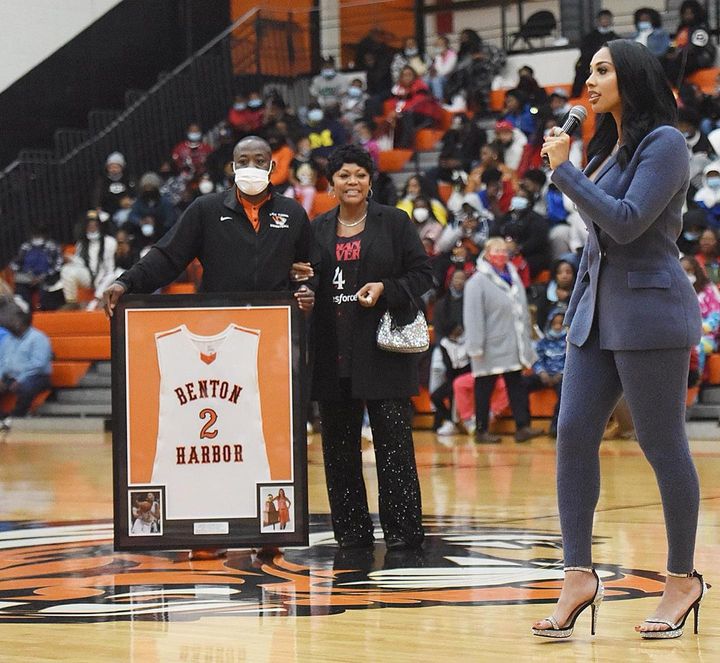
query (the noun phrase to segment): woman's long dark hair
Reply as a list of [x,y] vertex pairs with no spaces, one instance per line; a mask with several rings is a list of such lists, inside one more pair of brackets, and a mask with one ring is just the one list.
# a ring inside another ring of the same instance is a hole
[[[640,142],[655,128],[665,125],[675,126],[677,122],[677,104],[660,62],[645,46],[632,40],[619,39],[608,42],[603,46],[609,49],[616,72],[618,89],[622,106],[622,127],[621,146],[617,155],[617,161],[623,170],[634,154]],[[601,163],[610,155],[618,139],[617,128],[613,117],[609,112],[599,115],[595,133],[588,146],[588,158],[599,156]]]

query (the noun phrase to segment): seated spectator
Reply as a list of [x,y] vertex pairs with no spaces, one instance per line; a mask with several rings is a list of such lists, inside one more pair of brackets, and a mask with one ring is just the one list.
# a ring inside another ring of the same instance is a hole
[[318,173],[311,160],[297,166],[294,174],[296,181],[294,185],[294,196],[303,207],[308,215],[311,213],[317,192],[317,187]]
[[468,109],[481,116],[490,114],[489,96],[493,79],[504,67],[506,58],[504,52],[495,47],[483,42],[477,32],[471,29],[464,29],[460,35],[460,46],[457,65],[446,81],[445,90],[446,99],[454,101],[454,97],[463,97]]
[[676,32],[673,47],[665,54],[661,60],[667,76],[671,84],[678,87],[686,77],[699,69],[712,66],[715,60],[716,48],[710,37],[709,30],[706,21],[705,11],[697,0],[685,0],[682,4],[679,11],[681,20]]
[[530,104],[527,103],[520,91],[516,90],[508,90],[505,96],[504,106],[500,120],[496,125],[496,133],[498,124],[508,123],[513,127],[518,129],[527,137],[533,134],[537,128],[537,122],[536,117],[537,113],[532,113]]
[[688,200],[692,200],[697,191],[703,184],[703,170],[717,157],[707,137],[700,131],[701,116],[694,108],[679,108],[677,128],[684,134],[689,153],[690,161],[690,187],[688,191]]
[[272,152],[271,156],[274,163],[270,176],[270,181],[279,194],[284,194],[290,183],[289,179],[291,164],[295,154],[293,149],[288,145],[285,137],[275,128],[271,128],[267,133],[266,137],[267,141],[271,148]]
[[412,208],[410,216],[428,255],[435,255],[435,244],[443,231],[443,226],[437,219],[433,213],[431,206],[431,201],[422,195],[417,195],[412,202]]
[[414,144],[415,135],[418,129],[436,126],[441,118],[441,109],[438,103],[432,96],[427,85],[410,66],[402,67],[398,83],[391,89],[396,102],[395,110],[389,119],[394,123],[395,133],[395,146],[401,148],[411,148]]
[[[498,218],[509,211],[511,202],[514,194],[514,189],[510,181],[503,179],[501,172],[494,168],[488,168],[483,173],[481,177],[483,188],[476,194],[484,210],[488,212],[493,219]],[[474,194],[467,194],[468,197]]]
[[613,29],[613,13],[608,10],[600,10],[597,15],[595,21],[596,26],[594,30],[583,36],[580,45],[580,56],[575,65],[575,76],[571,93],[572,98],[580,97],[584,90],[585,84],[590,72],[590,63],[593,56],[605,43],[621,37]]
[[495,123],[495,141],[500,147],[504,156],[504,161],[508,168],[514,171],[518,170],[528,140],[525,134],[505,118]]
[[[186,166],[180,170],[176,169],[175,164],[171,161],[165,161],[160,166],[158,173],[162,183],[160,188],[160,192],[162,196],[167,198],[173,206],[177,208],[180,204],[185,195],[186,190],[193,178],[193,173],[192,169]],[[129,221],[129,214],[128,216],[125,222]]]
[[341,119],[349,129],[352,129],[354,123],[362,119],[365,114],[365,106],[368,96],[364,91],[362,79],[356,78],[351,81],[349,86],[343,95],[340,102],[340,109]]
[[700,251],[700,239],[702,234],[707,228],[707,222],[705,212],[697,208],[690,208],[683,216],[683,227],[682,232],[677,241],[678,248],[682,256],[694,256]]
[[[571,108],[569,101],[569,94],[562,88],[555,88],[549,96],[549,108],[552,115],[556,122],[557,126],[562,126]],[[580,126],[577,131],[580,131]]]
[[147,226],[150,220],[154,228],[152,235],[156,240],[171,228],[177,219],[177,212],[168,195],[161,194],[160,189],[162,185],[162,179],[154,172],[148,172],[141,177],[138,187],[139,196],[134,203],[128,216],[128,223],[134,224],[144,237],[151,237],[147,233]]
[[[438,253],[447,254],[448,261],[453,262],[450,254],[459,243],[464,246],[471,260],[478,256],[489,236],[491,216],[485,212],[474,194],[468,194],[466,199],[460,207],[453,220],[446,225],[436,243],[436,249]],[[449,264],[444,267],[443,276],[447,270]],[[445,283],[444,276],[439,282]]]
[[471,360],[471,368],[475,381],[476,426],[475,439],[476,443],[499,443],[501,438],[488,432],[490,400],[498,375],[502,374],[505,380],[516,426],[515,438],[516,442],[525,442],[543,433],[531,428],[527,393],[521,374],[522,368],[530,368],[537,359],[530,338],[530,321],[524,287],[510,262],[503,239],[491,238],[487,241],[482,257],[478,260],[476,273],[469,279],[465,288],[463,318],[465,326],[467,351]]
[[383,115],[383,102],[391,96],[391,90],[393,86],[393,82],[390,69],[392,57],[388,51],[384,50],[380,52],[366,52],[360,61],[362,63],[361,67],[366,73],[366,90],[368,97],[366,104],[366,113],[368,117],[378,117]]
[[[228,164],[233,164],[233,153],[234,147],[237,141],[235,134],[231,126],[224,122],[216,129],[217,140],[214,151],[208,157],[205,164],[205,173],[208,174],[212,182],[217,185],[224,183]],[[275,125],[278,133],[282,133]],[[162,186],[161,193],[164,193]]]
[[42,332],[31,326],[31,316],[29,312],[24,311],[14,302],[5,300],[0,306],[0,325],[9,332],[0,342],[0,395],[8,393],[16,394],[16,401],[12,411],[0,411],[0,431],[8,432],[12,424],[12,419],[26,416],[35,397],[41,392],[50,388],[50,383],[52,352],[48,337]]
[[534,317],[539,326],[548,321],[548,317],[552,309],[567,308],[575,284],[576,274],[576,268],[572,263],[566,260],[559,260],[554,263],[551,280],[547,284],[531,283],[527,294],[530,307],[534,308],[536,312]]
[[230,126],[234,129],[237,139],[256,133],[262,127],[264,118],[263,101],[260,92],[255,90],[247,96],[241,93],[236,95],[232,106],[228,113],[227,120]]
[[39,299],[38,303],[41,310],[55,310],[63,304],[62,285],[60,278],[60,273],[63,263],[62,253],[56,242],[48,238],[47,226],[38,226],[33,231],[28,241],[24,242],[20,247],[18,255],[11,261],[10,266],[14,274],[15,293],[26,302],[29,310],[34,309],[33,296],[36,292]]
[[535,278],[542,271],[549,268],[552,259],[549,241],[549,230],[547,220],[532,210],[534,196],[521,186],[511,201],[509,212],[496,220],[491,230],[491,235],[513,240],[518,253],[522,255],[529,267],[531,280]]
[[428,71],[428,83],[434,97],[440,101],[444,101],[444,86],[448,75],[452,72],[456,65],[457,61],[457,53],[450,46],[448,37],[444,35],[438,35],[435,40],[434,49],[434,54],[431,65]]
[[664,57],[670,48],[670,37],[666,30],[662,29],[662,19],[660,14],[657,10],[650,8],[644,7],[635,11],[634,16],[634,24],[636,31],[630,38],[646,46],[652,54],[661,59]]
[[516,185],[516,175],[515,171],[508,167],[504,160],[502,148],[498,143],[493,142],[482,146],[480,153],[480,161],[469,173],[465,190],[466,193],[471,193],[479,191],[482,187],[482,173],[488,168],[494,168],[500,171],[502,175],[502,179],[511,183],[514,192]]
[[720,292],[715,284],[710,281],[705,272],[696,259],[691,256],[686,256],[680,261],[697,295],[702,318],[702,335],[697,348],[699,364],[698,368],[699,376],[703,376],[706,358],[718,349],[718,337],[720,333]]
[[121,197],[119,208],[113,215],[111,220],[114,228],[119,229],[128,221],[130,212],[135,201],[135,199],[129,195]]
[[410,66],[418,77],[424,77],[428,68],[426,64],[420,55],[417,43],[414,37],[408,37],[404,39],[403,49],[394,55],[391,65],[391,74],[394,83],[398,83],[403,69]]
[[[702,93],[698,109],[701,118],[700,123],[701,132],[710,138],[709,134],[720,126],[720,73],[716,77],[713,93],[707,94]],[[719,152],[718,145],[711,140],[711,144],[716,154]]]
[[341,100],[347,89],[347,81],[344,75],[338,73],[336,69],[334,57],[330,56],[322,58],[321,67],[321,73],[313,78],[309,90],[311,96],[317,100],[318,107],[325,111],[336,112],[340,105]]
[[134,196],[135,183],[132,177],[126,172],[126,161],[123,155],[118,151],[110,153],[106,160],[103,174],[97,179],[92,199],[92,206],[99,211],[102,210],[111,216],[119,209],[121,199],[127,195]]
[[694,197],[694,201],[699,207],[705,211],[708,226],[716,230],[720,228],[720,161],[715,161],[706,166],[703,172],[702,185],[698,190]]
[[717,233],[713,228],[708,228],[702,232],[699,241],[699,252],[694,256],[711,282],[716,285],[720,284],[720,250]]
[[373,126],[369,121],[362,119],[354,121],[353,132],[353,142],[363,147],[370,155],[376,167],[378,163],[380,151],[379,145],[373,136]]
[[107,275],[114,273],[115,267],[114,258],[117,246],[115,238],[105,234],[102,226],[99,222],[97,212],[91,210],[87,212],[81,236],[75,246],[75,252],[70,261],[63,265],[60,274],[65,301],[65,308],[72,309],[80,308],[78,301],[78,291],[79,287],[95,289],[99,283],[104,281]]
[[549,388],[553,388],[557,396],[557,401],[551,421],[548,433],[551,437],[557,437],[557,426],[567,345],[567,329],[564,325],[565,308],[552,309],[547,319],[547,323],[544,330],[544,337],[537,342],[535,348],[538,359],[533,365],[533,370],[532,374],[524,376],[525,385],[528,392]]
[[436,196],[432,185],[428,179],[419,174],[414,174],[409,177],[404,187],[400,199],[395,206],[405,211],[410,216],[412,216],[413,202],[417,197],[421,196],[430,201],[430,204],[433,216],[443,227],[448,221],[448,213],[446,208],[443,204]]
[[451,126],[442,137],[438,166],[432,176],[428,170],[428,177],[445,182],[453,182],[461,172],[467,175],[471,171],[473,163],[477,159],[481,149],[487,142],[487,133],[483,128],[479,127],[477,123],[463,114],[454,115]]
[[529,106],[537,111],[541,111],[548,103],[548,98],[545,90],[537,81],[534,76],[534,71],[529,65],[524,65],[518,69],[518,73],[519,81],[515,89]]
[[295,153],[290,165],[289,180],[294,187],[298,184],[297,173],[297,169],[301,166],[307,163],[312,163],[312,151],[308,136],[299,136],[296,142],[296,148]]
[[186,167],[191,169],[194,175],[199,176],[205,171],[205,164],[208,157],[213,150],[209,144],[203,141],[203,133],[198,123],[191,123],[188,127],[185,139],[177,144],[173,149],[172,159],[177,169],[181,170]]
[[434,305],[433,320],[436,342],[431,363],[439,368],[431,394],[431,400],[435,408],[435,429],[438,435],[451,435],[459,431],[452,420],[453,400],[453,384],[456,377],[470,371],[470,364],[465,345],[463,322],[463,294],[467,275],[461,270],[456,270],[451,276],[447,293]]
[[346,143],[347,139],[346,131],[340,122],[327,115],[317,102],[311,102],[308,107],[307,119],[308,125],[305,130],[310,142],[312,158],[320,168],[324,168],[330,153],[333,149]]
[[111,272],[105,273],[97,282],[93,301],[88,304],[88,310],[93,310],[101,308],[103,293],[113,282],[140,259],[140,251],[136,245],[134,236],[126,229],[120,228],[115,235],[116,247],[114,261],[115,269]]

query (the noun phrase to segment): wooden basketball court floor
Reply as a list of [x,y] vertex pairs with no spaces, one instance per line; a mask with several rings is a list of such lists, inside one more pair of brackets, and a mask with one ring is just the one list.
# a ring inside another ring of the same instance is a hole
[[[594,558],[607,588],[596,637],[589,635],[589,613],[580,616],[573,639],[559,643],[530,636],[530,622],[549,613],[558,589],[560,551],[554,489],[554,443],[546,437],[521,446],[508,437],[497,447],[478,447],[464,437],[448,438],[443,445],[429,432],[415,434],[428,538],[423,553],[387,553],[381,539],[372,551],[338,552],[330,532],[319,439],[313,436],[309,445],[311,546],[263,559],[248,551],[232,550],[226,559],[192,562],[183,553],[141,554],[113,553],[111,539],[111,447],[108,435],[32,434],[13,432],[0,449],[0,662],[68,661],[201,662],[382,661],[495,661],[500,660],[591,661],[719,661],[720,652],[720,441],[695,441],[692,445],[701,480],[702,500],[696,565],[715,585],[702,606],[700,636],[693,636],[689,619],[685,635],[677,641],[641,641],[632,626],[652,611],[662,584],[666,548],[659,497],[653,475],[634,442],[608,441],[602,447],[603,486],[595,528]],[[372,511],[377,511],[372,448],[364,452]]]

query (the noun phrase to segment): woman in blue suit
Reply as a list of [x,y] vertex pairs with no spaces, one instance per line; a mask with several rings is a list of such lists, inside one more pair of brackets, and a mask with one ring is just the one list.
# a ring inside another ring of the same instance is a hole
[[569,162],[569,137],[560,131],[546,139],[542,152],[549,158],[554,184],[573,201],[590,230],[566,317],[569,341],[558,426],[557,471],[558,499],[564,551],[565,582],[553,615],[534,624],[534,635],[557,638],[570,637],[577,615],[591,606],[594,630],[596,613],[603,596],[603,585],[592,567],[591,544],[593,517],[600,491],[599,448],[605,424],[623,392],[631,410],[641,448],[655,471],[662,499],[669,546],[665,592],[654,614],[635,629],[645,638],[678,638],[691,609],[697,611],[706,588],[701,576],[694,571],[693,560],[700,489],[683,424],[690,349],[700,340],[701,322],[697,298],[679,262],[675,242],[682,228],[681,212],[688,185],[689,162],[683,136],[675,127],[677,107],[659,61],[641,44],[626,39],[609,42],[593,56],[587,82],[590,104],[599,115],[597,129],[588,149],[590,161],[583,173]]

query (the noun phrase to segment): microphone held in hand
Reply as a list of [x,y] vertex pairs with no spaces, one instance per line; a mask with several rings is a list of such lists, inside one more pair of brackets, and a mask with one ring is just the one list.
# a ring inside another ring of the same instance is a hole
[[[575,105],[570,110],[567,118],[561,128],[561,132],[571,135],[582,123],[587,117],[587,111],[582,105]],[[549,159],[547,155],[543,155],[542,159],[545,166],[549,168],[550,164]]]

